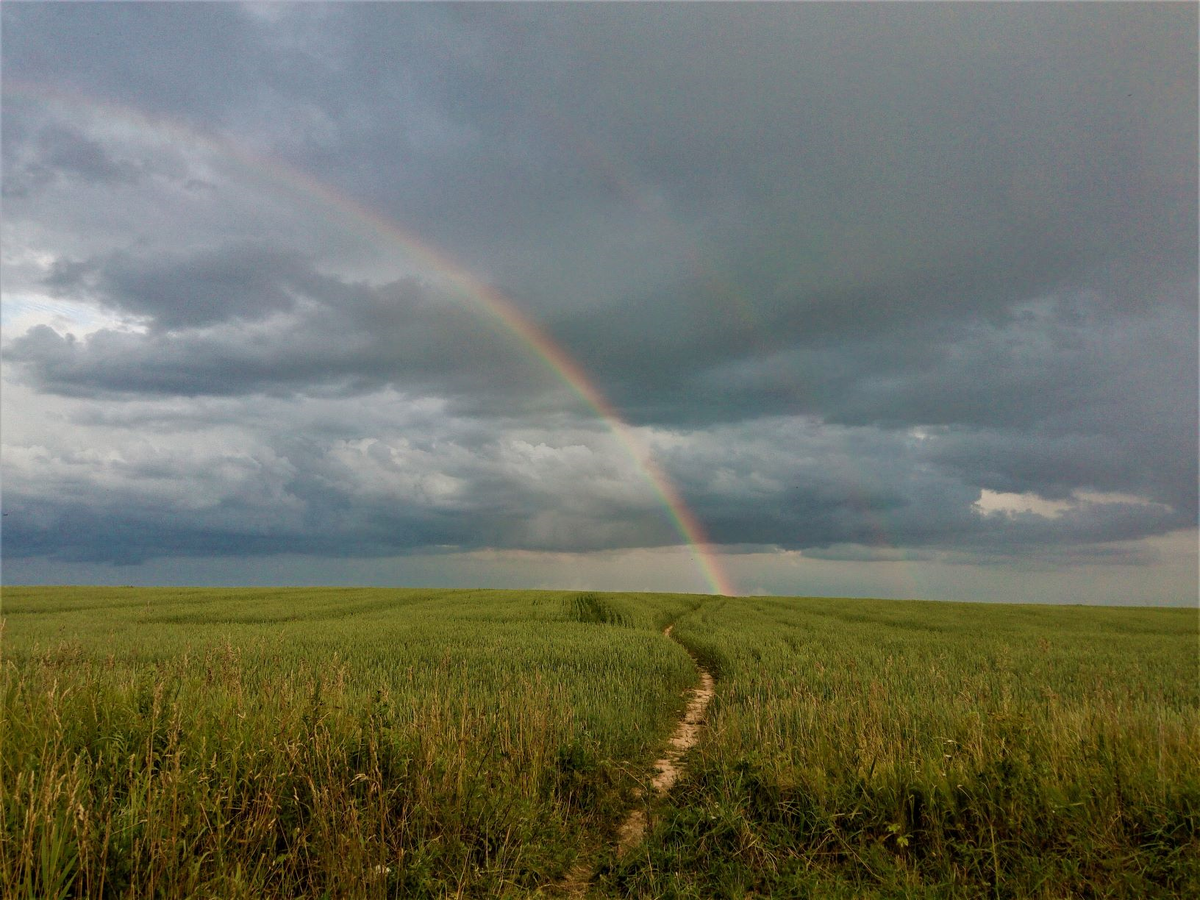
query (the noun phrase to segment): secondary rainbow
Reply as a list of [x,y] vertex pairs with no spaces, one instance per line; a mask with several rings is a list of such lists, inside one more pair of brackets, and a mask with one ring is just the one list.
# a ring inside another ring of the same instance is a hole
[[365,205],[290,164],[262,156],[223,137],[218,138],[185,125],[118,104],[27,82],[4,80],[3,94],[9,97],[51,101],[103,112],[142,128],[168,132],[230,158],[276,182],[286,184],[364,224],[384,240],[397,245],[416,260],[429,266],[461,293],[493,316],[601,417],[638,466],[661,499],[677,531],[691,549],[704,580],[716,594],[735,595],[737,591],[723,569],[700,522],[632,428],[566,350],[541,329],[507,296],[479,279],[444,253]]

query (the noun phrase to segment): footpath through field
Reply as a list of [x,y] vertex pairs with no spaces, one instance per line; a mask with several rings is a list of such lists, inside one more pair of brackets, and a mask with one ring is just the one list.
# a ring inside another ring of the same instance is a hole
[[[711,673],[687,647],[681,644],[688,653],[697,669],[699,684],[689,690],[687,706],[670,739],[664,754],[655,764],[655,774],[650,783],[650,793],[648,797],[638,792],[639,805],[632,809],[619,827],[616,847],[618,858],[640,843],[645,834],[649,804],[654,800],[666,795],[684,770],[683,757],[698,742],[706,710],[714,694],[714,680]],[[577,896],[585,893],[594,872],[594,862],[585,860],[572,869],[558,886],[561,893]],[[663,635],[672,640],[673,623],[664,628]]]

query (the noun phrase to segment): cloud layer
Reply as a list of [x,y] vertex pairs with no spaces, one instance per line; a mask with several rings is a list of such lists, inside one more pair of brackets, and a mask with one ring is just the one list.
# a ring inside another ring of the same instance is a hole
[[[4,556],[125,564],[157,559],[293,554],[340,558],[497,551],[578,553],[670,547],[682,540],[637,459],[554,370],[454,273],[459,270],[507,297],[588,374],[725,552],[846,560],[945,559],[992,569],[1035,560],[1062,568],[1117,561],[1154,570],[1138,543],[1197,525],[1197,10],[1185,5],[758,6],[20,5],[4,7]],[[1035,498],[1027,507],[980,504],[994,496]]]

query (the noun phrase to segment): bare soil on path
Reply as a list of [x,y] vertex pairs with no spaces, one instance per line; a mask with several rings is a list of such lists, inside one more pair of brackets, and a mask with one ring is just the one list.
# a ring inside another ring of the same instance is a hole
[[[700,685],[691,689],[687,706],[683,715],[669,741],[666,754],[655,763],[656,773],[651,782],[653,797],[664,796],[674,785],[683,769],[682,758],[698,742],[700,731],[704,723],[704,714],[714,694],[714,680],[710,672],[692,656],[700,677]],[[617,852],[620,857],[641,841],[646,829],[646,806],[642,804],[632,810],[618,830]],[[664,636],[669,638],[673,629],[673,624],[664,630]]]
[[[642,841],[646,830],[648,805],[651,801],[666,794],[676,782],[683,771],[683,757],[698,742],[706,710],[714,694],[714,680],[711,674],[689,650],[699,676],[699,684],[690,690],[686,709],[669,741],[664,755],[654,763],[656,772],[650,783],[651,794],[648,798],[638,792],[638,802],[618,828],[617,855],[622,856]],[[578,896],[585,892],[593,874],[593,865],[589,862],[580,862],[558,886],[561,893]],[[664,629],[663,636],[671,638],[673,624]]]

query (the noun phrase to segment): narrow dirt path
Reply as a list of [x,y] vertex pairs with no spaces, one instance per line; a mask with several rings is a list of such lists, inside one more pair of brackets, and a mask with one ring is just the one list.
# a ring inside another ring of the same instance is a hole
[[[687,706],[683,715],[669,741],[666,754],[655,763],[656,773],[650,783],[655,797],[665,795],[677,780],[683,769],[682,758],[698,741],[700,732],[704,722],[704,714],[714,694],[714,680],[711,674],[689,651],[700,677],[699,685],[691,689]],[[644,835],[646,826],[646,808],[644,804],[632,810],[618,830],[617,852],[620,857],[640,842]],[[671,638],[673,623],[664,630],[664,636]]]
[[[665,795],[675,783],[684,769],[682,758],[698,741],[704,722],[704,714],[714,694],[714,680],[711,674],[692,653],[688,651],[699,674],[699,684],[689,690],[689,698],[685,711],[669,741],[664,756],[655,762],[656,773],[650,783],[652,794],[651,800]],[[638,804],[627,816],[618,828],[617,855],[622,856],[641,841],[646,831],[648,802],[642,793],[637,791]],[[580,861],[557,886],[557,893],[573,896],[585,895],[592,878],[594,866],[590,861]],[[663,635],[671,640],[674,624],[664,628]]]

